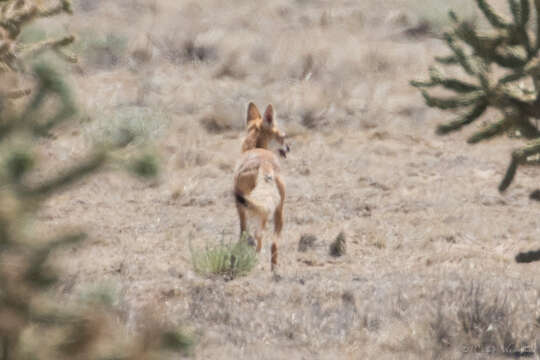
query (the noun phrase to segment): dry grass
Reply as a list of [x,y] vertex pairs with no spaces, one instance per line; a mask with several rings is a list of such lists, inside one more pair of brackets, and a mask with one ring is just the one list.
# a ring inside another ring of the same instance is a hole
[[436,300],[438,304],[436,314],[430,324],[437,354],[440,356],[458,349],[465,353],[488,354],[492,356],[521,357],[530,357],[536,353],[536,332],[535,305],[531,304],[523,295],[523,289],[511,289],[507,292],[495,292],[488,288],[490,282],[472,283],[467,284],[464,282],[453,289],[446,289],[439,294]]
[[[505,346],[512,344],[514,351],[536,344],[538,264],[515,264],[514,255],[519,251],[537,248],[539,235],[538,203],[527,196],[537,186],[538,168],[525,168],[505,195],[496,190],[514,143],[504,138],[472,147],[463,145],[464,133],[440,138],[433,131],[444,115],[424,107],[418,93],[407,84],[410,79],[423,76],[433,56],[445,48],[427,32],[414,37],[406,32],[442,9],[441,2],[399,1],[281,1],[267,3],[239,0],[231,4],[218,1],[81,1],[71,26],[85,42],[85,30],[94,29],[87,46],[79,52],[84,61],[72,74],[81,108],[81,129],[62,129],[63,133],[40,144],[40,155],[51,160],[51,168],[36,170],[46,175],[82,153],[89,143],[103,140],[119,126],[134,129],[145,143],[152,143],[164,162],[159,181],[142,184],[117,173],[104,173],[46,203],[33,230],[46,233],[56,226],[80,224],[91,230],[92,240],[57,257],[67,273],[60,290],[73,297],[90,283],[115,283],[124,300],[125,321],[136,327],[138,310],[151,304],[159,306],[162,318],[191,326],[200,339],[193,356],[198,359],[359,358],[373,359],[464,358],[477,359],[503,357]],[[290,135],[291,152],[282,165],[287,187],[284,236],[279,245],[279,276],[270,275],[270,232],[266,237],[258,263],[247,275],[227,282],[193,272],[190,245],[201,250],[223,232],[226,238],[238,237],[238,220],[231,191],[233,171],[243,137],[246,103],[274,104],[280,126]],[[347,256],[333,258],[327,250],[340,230],[347,234]],[[317,242],[305,252],[297,251],[301,234],[315,234]],[[108,33],[122,39],[125,45],[112,61]],[[454,0],[448,4],[461,7],[465,2]],[[486,355],[484,345],[496,351]]]

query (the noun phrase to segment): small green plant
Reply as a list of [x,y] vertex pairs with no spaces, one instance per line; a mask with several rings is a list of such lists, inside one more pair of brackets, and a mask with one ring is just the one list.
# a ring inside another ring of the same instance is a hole
[[203,250],[191,249],[192,259],[192,263],[195,271],[200,274],[206,276],[216,275],[231,279],[248,274],[253,269],[257,262],[256,253],[254,247],[249,244],[248,237],[245,232],[237,243],[225,243],[223,238],[219,244],[212,246],[208,246]]

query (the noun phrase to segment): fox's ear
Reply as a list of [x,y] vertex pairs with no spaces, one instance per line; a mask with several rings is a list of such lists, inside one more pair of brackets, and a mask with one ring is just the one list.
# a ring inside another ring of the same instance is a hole
[[256,105],[252,102],[250,102],[248,106],[247,117],[247,123],[248,123],[256,119],[261,118],[261,116],[259,110],[258,110]]
[[264,123],[268,125],[272,125],[274,121],[274,113],[273,106],[270,104],[269,104],[266,109],[264,115]]

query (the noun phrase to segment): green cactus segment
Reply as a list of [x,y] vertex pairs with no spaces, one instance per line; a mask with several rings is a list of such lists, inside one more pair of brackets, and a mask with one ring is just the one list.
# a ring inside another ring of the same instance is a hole
[[471,123],[480,117],[486,110],[488,106],[486,102],[479,102],[471,111],[459,118],[446,124],[439,125],[437,128],[437,134],[441,135],[446,134],[453,131],[456,131],[462,128],[462,127]]
[[505,191],[513,180],[517,171],[518,166],[527,162],[528,158],[532,156],[537,156],[540,152],[540,138],[531,144],[521,149],[515,150],[512,154],[512,158],[505,175],[499,186],[499,191]]
[[499,84],[502,85],[522,79],[528,75],[525,73],[519,72],[515,72],[503,77],[499,80]]
[[441,64],[446,65],[454,65],[459,64],[459,60],[456,55],[452,55],[448,56],[445,56],[435,57],[435,60]]
[[[507,0],[511,16],[505,17],[497,13],[489,0],[476,0],[476,4],[493,29],[490,33],[480,32],[472,21],[461,21],[453,11],[449,12],[452,29],[443,34],[443,38],[451,53],[448,55],[435,57],[435,61],[441,66],[459,66],[467,76],[467,80],[443,75],[443,71],[433,67],[429,68],[429,79],[425,81],[411,81],[411,85],[419,88],[426,104],[431,107],[451,111],[470,107],[465,114],[452,121],[437,126],[436,132],[441,135],[459,130],[483,116],[489,107],[502,113],[502,120],[496,121],[472,134],[467,141],[472,144],[508,133],[537,141],[540,135],[534,121],[540,118],[540,61],[537,56],[540,49],[540,26],[535,25],[540,22],[540,0]],[[503,191],[511,182],[518,167],[524,160],[515,154],[499,190]],[[455,94],[443,96],[431,94],[433,88],[440,88]],[[540,154],[540,148],[536,146],[526,147],[527,153]],[[516,154],[521,154],[520,149]]]
[[58,281],[58,277],[52,272],[47,270],[47,266],[46,263],[52,251],[56,249],[82,241],[86,238],[86,234],[82,233],[74,233],[61,236],[60,238],[49,241],[47,245],[39,249],[35,249],[31,259],[30,260],[30,265],[26,271],[24,276],[25,280],[34,286],[44,288],[48,288]]
[[478,92],[463,96],[450,97],[444,98],[440,97],[436,97],[429,95],[427,91],[422,91],[422,94],[425,100],[427,105],[431,107],[435,107],[444,110],[451,109],[455,109],[472,105],[482,100],[482,93]]
[[67,119],[75,113],[76,109],[69,90],[57,72],[46,64],[41,64],[34,67],[34,71],[38,78],[41,86],[38,87],[38,91],[35,95],[27,112],[23,116],[23,122],[29,116],[33,114],[40,107],[47,96],[56,95],[60,100],[61,105],[56,114],[47,119],[34,124],[33,131],[39,135],[46,135],[50,129]]
[[411,85],[417,87],[428,87],[441,86],[449,90],[459,93],[468,93],[479,90],[481,89],[477,86],[457,79],[447,78],[442,75],[442,73],[435,68],[430,68],[430,80],[426,82],[415,81],[411,81]]
[[514,23],[522,29],[527,23],[529,19],[530,12],[529,7],[529,0],[520,0],[519,2],[515,0],[509,0],[509,4],[510,8],[514,21]]
[[489,139],[497,135],[501,134],[512,126],[512,122],[509,118],[505,118],[496,122],[482,129],[474,134],[468,138],[467,143],[474,144],[483,140]]
[[476,0],[478,6],[483,13],[486,18],[494,28],[505,29],[509,27],[509,24],[493,10],[486,0]]
[[56,39],[50,39],[33,44],[29,46],[23,47],[20,52],[20,56],[28,58],[34,57],[47,50],[51,49],[57,51],[62,51],[62,48],[73,43],[75,41],[75,37],[73,35],[69,35]]
[[472,64],[470,62],[469,57],[465,53],[464,49],[456,44],[455,37],[448,33],[444,33],[444,38],[451,50],[453,51],[455,59],[460,66],[470,75],[475,75],[476,73],[473,68]]
[[63,173],[55,177],[44,182],[40,185],[30,189],[25,189],[22,195],[34,197],[37,196],[47,196],[54,192],[57,192],[83,178],[99,169],[105,162],[107,158],[105,152],[98,152],[89,159],[67,170]]
[[[66,35],[56,39],[46,39],[37,43],[21,45],[18,41],[22,28],[38,18],[50,17],[64,13],[71,14],[72,12],[71,0],[58,0],[49,7],[45,8],[41,7],[41,2],[29,0],[6,0],[0,2],[0,74],[5,73],[13,73],[17,74],[25,71],[23,64],[25,59],[34,58],[45,51],[52,50],[61,58],[70,62],[77,62],[77,57],[66,49],[75,39],[73,35]],[[0,89],[0,94],[5,99],[11,100],[25,96],[29,94],[28,89],[9,89],[9,96],[5,96],[6,89]]]
[[[537,52],[540,48],[540,26],[536,26],[536,43],[534,51]],[[537,24],[538,22],[538,17],[540,14],[540,0],[534,0],[534,3],[537,16]]]

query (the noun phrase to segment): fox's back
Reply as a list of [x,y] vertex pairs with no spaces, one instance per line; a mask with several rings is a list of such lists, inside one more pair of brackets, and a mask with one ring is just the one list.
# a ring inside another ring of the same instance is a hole
[[235,172],[235,178],[243,174],[248,173],[252,171],[257,171],[261,166],[263,171],[271,171],[278,175],[280,168],[279,161],[276,155],[272,152],[266,149],[257,148],[251,150],[245,151],[237,162]]
[[277,183],[279,175],[279,165],[277,157],[270,151],[263,149],[254,149],[244,152],[237,165],[235,176],[235,194],[244,197],[249,197],[249,201],[261,211],[268,215],[273,213],[280,202],[281,197],[279,191]]

